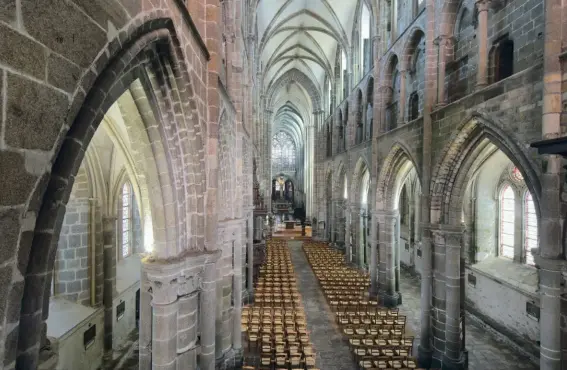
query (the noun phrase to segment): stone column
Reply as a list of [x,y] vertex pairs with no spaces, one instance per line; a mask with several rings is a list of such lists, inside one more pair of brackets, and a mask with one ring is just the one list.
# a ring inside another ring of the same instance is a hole
[[152,310],[151,303],[152,299],[151,290],[151,285],[147,275],[146,271],[142,268],[140,286],[141,284],[140,295],[140,309],[139,332],[139,370],[152,370],[152,355],[151,351],[152,339]]
[[421,309],[420,332],[420,342],[418,348],[418,361],[420,367],[429,368],[430,366],[432,353],[431,342],[432,335],[431,326],[431,312],[432,290],[432,235],[430,225],[424,223],[421,227],[422,229],[421,242],[420,244],[422,256],[421,273],[421,297],[420,302]]
[[[546,164],[541,178],[542,188],[540,200],[540,209],[541,215],[539,235],[539,250],[535,254],[535,261],[539,269],[540,313],[540,370],[557,370],[566,367],[561,365],[561,302],[560,295],[562,291],[561,264],[565,263],[563,252],[563,234],[564,212],[560,206],[561,202],[565,172],[563,166],[563,159],[557,155],[547,155],[542,158],[542,162]],[[562,34],[564,23],[565,5],[559,0],[546,0],[545,5],[545,25],[543,94],[542,139],[553,139],[563,135],[561,126],[562,102],[562,76],[563,70],[560,57],[564,40]]]
[[215,347],[216,343],[215,338],[215,325],[216,291],[216,264],[214,260],[204,265],[204,271],[202,279],[200,306],[200,324],[201,342],[200,369],[205,370],[215,370]]
[[104,245],[103,258],[104,259],[103,266],[104,285],[103,292],[104,318],[105,325],[104,326],[105,359],[110,359],[112,355],[113,345],[113,327],[114,323],[113,306],[113,300],[116,290],[116,256],[117,252],[116,247],[116,217],[103,217],[103,241]]
[[445,352],[443,358],[443,366],[452,369],[464,369],[465,362],[461,346],[461,325],[460,321],[461,315],[461,265],[460,267],[463,232],[460,227],[452,227],[448,230],[444,230],[445,248],[445,285],[446,295],[445,312],[446,316],[445,325]]
[[424,94],[422,147],[422,192],[420,204],[421,218],[421,250],[422,254],[421,273],[421,293],[420,342],[418,348],[418,361],[419,367],[426,368],[430,367],[432,355],[431,344],[431,331],[432,275],[432,254],[430,225],[431,221],[431,211],[430,188],[432,164],[432,121],[431,112],[436,98],[435,83],[438,68],[436,54],[434,50],[434,42],[436,13],[434,0],[425,0],[426,24],[425,34],[426,38],[425,51],[426,55],[425,66],[425,85]]
[[404,124],[406,120],[405,121],[406,113],[406,104],[407,98],[406,100],[407,90],[407,77],[408,73],[407,69],[404,68],[398,72],[400,72],[400,92],[398,106],[399,111],[398,114],[398,121],[397,123],[398,127]]
[[248,220],[248,231],[247,250],[248,254],[247,269],[247,285],[248,295],[251,302],[253,300],[254,292],[253,278],[254,272],[254,258],[253,235],[253,225],[254,219],[252,210],[250,210]]
[[446,297],[447,293],[446,288],[445,270],[446,266],[446,253],[445,236],[444,231],[440,229],[441,225],[437,224],[431,231],[432,235],[432,265],[436,267],[433,269],[432,294],[432,314],[430,318],[432,325],[431,332],[433,345],[432,348],[432,356],[437,365],[442,362],[446,347],[446,329],[445,325],[446,321]]
[[232,338],[233,348],[237,353],[242,350],[241,329],[242,296],[242,248],[240,235],[237,235],[234,249],[234,253],[233,257],[234,261],[233,276],[233,319]]
[[[148,274],[152,291],[152,300],[151,304],[152,308],[152,369],[169,369],[173,370],[177,368],[177,350],[172,350],[177,348],[178,301],[177,282],[167,273],[170,271],[156,271]],[[166,266],[163,270],[173,269],[175,275],[180,272],[173,266]]]
[[478,53],[477,79],[477,83],[476,85],[477,89],[482,89],[488,85],[488,77],[487,73],[488,69],[488,11],[490,0],[478,0],[476,4],[478,11],[478,24],[477,31]]
[[[378,134],[382,134],[388,131],[389,127],[388,128],[389,123],[386,119],[386,104],[390,95],[392,90],[390,86],[383,85],[379,87],[378,92],[377,104],[379,107],[379,116],[375,117],[375,120],[380,122],[378,127],[379,127]],[[379,79],[378,81],[374,83],[380,83]]]
[[380,75],[381,71],[380,66],[381,48],[381,37],[377,35],[373,36],[374,68],[373,72],[374,78],[374,90],[373,95],[374,101],[372,101],[373,115],[372,139],[382,132],[380,126],[382,109],[379,103],[380,93]]
[[384,305],[390,307],[397,306],[399,301],[399,294],[396,290],[396,266],[395,249],[397,244],[395,239],[396,235],[396,230],[398,218],[398,210],[380,213],[380,231],[379,235],[380,245],[380,257],[379,280],[379,291],[380,299]]
[[[141,311],[142,317],[151,316],[151,322],[142,321],[142,329],[145,336],[139,340],[141,345],[147,342],[147,332],[151,330],[151,366],[147,366],[147,351],[145,351],[144,364],[140,363],[140,368],[147,368],[163,370],[192,369],[197,368],[198,330],[201,334],[200,349],[200,369],[214,370],[215,328],[214,324],[215,284],[215,263],[219,257],[220,253],[216,251],[192,255],[169,262],[155,260],[152,256],[144,258],[143,263],[142,278],[144,290],[151,292],[151,312]],[[200,327],[196,328],[199,321]]]
[[371,284],[370,291],[370,295],[374,297],[378,294],[377,267],[377,259],[378,261],[377,249],[378,237],[377,239],[378,229],[377,231],[378,219],[376,211],[372,211],[371,216],[369,220],[370,224],[370,242],[371,246],[370,267],[369,266],[370,274],[370,278]]
[[344,236],[345,248],[345,252],[347,257],[347,261],[353,263],[353,246],[351,242],[351,226],[353,210],[349,205],[347,205],[345,201],[345,213],[344,211],[346,221],[345,222],[345,231]]
[[177,299],[169,302],[156,300],[154,296],[152,303],[153,313],[152,320],[154,329],[152,332],[152,369],[169,369],[173,370],[177,368],[176,353],[169,348],[176,348],[177,336],[177,331],[170,328],[176,328],[177,322],[178,304]]
[[188,294],[180,291],[181,295],[178,300],[177,329],[177,365],[176,369],[197,369],[197,335],[198,325],[199,303],[199,291],[194,291]]
[[447,64],[452,58],[454,50],[453,38],[446,35],[442,35],[434,41],[438,48],[438,61],[439,69],[438,67],[437,86],[437,106],[443,106],[447,104],[445,89],[446,68]]

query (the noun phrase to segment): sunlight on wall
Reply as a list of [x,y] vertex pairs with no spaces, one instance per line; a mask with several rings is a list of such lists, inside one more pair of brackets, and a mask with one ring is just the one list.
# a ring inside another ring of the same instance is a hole
[[149,215],[145,217],[144,222],[144,248],[147,253],[151,253],[153,251],[154,243],[153,229],[152,224],[151,218]]

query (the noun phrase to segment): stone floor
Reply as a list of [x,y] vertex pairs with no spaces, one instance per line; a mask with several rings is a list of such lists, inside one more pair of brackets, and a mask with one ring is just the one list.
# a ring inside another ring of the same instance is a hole
[[138,340],[138,330],[135,330],[129,337],[127,341],[120,349],[116,351],[119,356],[114,362],[113,367],[105,367],[105,370],[109,369],[126,370],[138,370],[139,359]]
[[333,318],[333,315],[319,286],[316,278],[307,260],[302,248],[302,243],[298,242],[290,241],[291,257],[297,277],[298,288],[303,300],[311,340],[317,355],[316,361],[317,367],[323,370],[343,370],[356,369],[348,347]]
[[[466,346],[468,351],[469,361],[469,369],[473,370],[496,369],[501,370],[524,369],[539,369],[539,366],[531,362],[528,356],[521,354],[515,349],[497,338],[489,332],[471,320],[467,320],[466,333]],[[407,321],[410,329],[418,338],[420,329],[420,282],[418,278],[413,276],[406,272],[402,272],[400,288],[403,303],[400,307],[400,312],[407,316]]]

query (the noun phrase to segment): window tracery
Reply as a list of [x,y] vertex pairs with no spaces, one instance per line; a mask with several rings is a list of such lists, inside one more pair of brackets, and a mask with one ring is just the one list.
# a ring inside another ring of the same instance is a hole
[[502,188],[500,195],[500,256],[513,259],[514,255],[515,235],[515,196],[513,188],[507,184]]
[[525,263],[529,265],[535,265],[535,263],[531,249],[538,248],[538,229],[537,216],[534,203],[530,192],[526,190],[524,200],[524,241]]
[[272,165],[274,170],[292,172],[296,170],[296,146],[290,135],[280,130],[272,139]]
[[121,228],[121,254],[122,258],[126,258],[132,254],[132,240],[131,236],[132,230],[132,203],[133,197],[131,184],[127,182],[122,186],[121,199],[122,202],[121,207],[121,217],[122,221]]

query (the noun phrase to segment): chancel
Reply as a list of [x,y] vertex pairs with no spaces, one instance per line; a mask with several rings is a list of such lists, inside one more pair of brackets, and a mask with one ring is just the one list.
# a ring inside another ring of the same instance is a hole
[[566,177],[567,135],[567,4],[558,0],[4,0],[0,2],[0,362],[5,370],[199,370],[522,369],[567,370],[567,194]]

